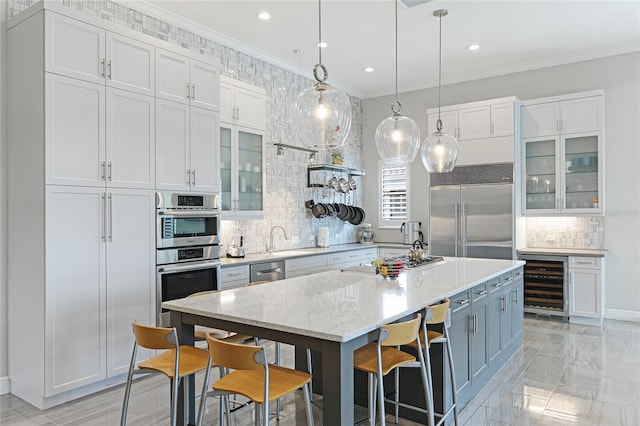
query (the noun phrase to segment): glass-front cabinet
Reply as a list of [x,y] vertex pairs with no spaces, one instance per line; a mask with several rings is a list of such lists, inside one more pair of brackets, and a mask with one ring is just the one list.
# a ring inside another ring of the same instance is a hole
[[221,206],[224,217],[233,218],[257,218],[264,215],[264,188],[265,184],[264,163],[264,135],[262,131],[229,125],[222,123],[220,129]]
[[568,214],[603,214],[603,137],[601,132],[593,132],[549,137],[525,139],[523,152],[524,186],[523,191],[524,197],[523,204],[525,213],[530,215],[559,213]]

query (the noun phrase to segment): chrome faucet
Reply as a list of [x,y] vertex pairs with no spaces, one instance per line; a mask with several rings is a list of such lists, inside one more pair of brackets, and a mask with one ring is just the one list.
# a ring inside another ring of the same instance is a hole
[[274,232],[277,228],[281,229],[284,235],[284,239],[288,241],[288,237],[286,231],[282,226],[277,225],[273,226],[270,231],[270,242],[268,247],[267,245],[267,252],[273,252],[274,250],[274,241],[273,243]]

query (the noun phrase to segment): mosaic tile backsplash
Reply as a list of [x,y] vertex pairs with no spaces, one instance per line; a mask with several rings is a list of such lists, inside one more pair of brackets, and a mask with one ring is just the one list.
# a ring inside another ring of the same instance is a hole
[[[329,227],[329,244],[334,245],[356,241],[356,227],[335,218],[316,219],[304,206],[304,201],[310,199],[314,194],[311,189],[306,187],[308,154],[287,149],[284,156],[276,156],[276,148],[271,145],[278,142],[299,146],[304,144],[295,137],[296,131],[293,119],[293,104],[296,96],[313,83],[310,79],[255,58],[174,24],[160,20],[122,4],[106,0],[97,1],[63,0],[64,5],[92,16],[141,32],[145,34],[202,54],[220,58],[221,74],[265,89],[267,97],[266,106],[267,127],[266,132],[266,169],[265,220],[225,220],[222,224],[222,246],[230,244],[232,240],[244,235],[244,246],[247,253],[263,252],[269,240],[269,233],[272,226],[279,225],[286,229],[289,239],[285,241],[281,232],[275,234],[274,241],[277,250],[315,246],[318,227],[323,226]],[[350,96],[353,114],[351,130],[343,150],[344,165],[353,168],[362,168],[362,121],[360,100]],[[7,0],[7,15],[9,19],[34,4],[36,0]],[[362,205],[361,191],[355,191],[352,204]],[[330,162],[320,156],[316,162]],[[360,178],[357,178],[358,189],[362,188]]]
[[526,235],[527,247],[538,248],[572,248],[605,249],[604,221],[604,217],[593,216],[595,217],[528,217],[526,220]]

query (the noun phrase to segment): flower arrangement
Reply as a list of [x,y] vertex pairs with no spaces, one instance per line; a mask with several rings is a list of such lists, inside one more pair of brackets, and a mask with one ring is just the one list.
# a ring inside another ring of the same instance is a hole
[[332,152],[332,164],[341,166],[344,165],[343,154],[341,150],[337,150]]

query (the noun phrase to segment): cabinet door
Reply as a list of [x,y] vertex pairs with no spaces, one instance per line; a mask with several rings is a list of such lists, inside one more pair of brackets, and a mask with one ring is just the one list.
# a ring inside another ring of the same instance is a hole
[[115,187],[144,188],[153,189],[155,185],[155,103],[154,98],[122,90],[107,88],[107,129],[106,133],[107,143],[107,181],[109,186]]
[[233,176],[237,173],[237,161],[233,152],[233,148],[234,144],[232,140],[234,133],[232,126],[228,126],[223,123],[220,127],[220,151],[221,199],[221,210],[224,212],[231,212],[235,207],[236,180]]
[[218,140],[219,128],[218,116],[216,112],[192,107],[191,110],[190,123],[191,157],[192,189],[201,192],[219,192],[220,173],[219,168],[220,161],[219,154],[219,144]]
[[265,99],[263,95],[243,88],[235,88],[235,101],[237,125],[259,129],[265,129]]
[[45,97],[46,183],[51,184],[94,186],[104,186],[105,170],[105,87],[79,80],[48,73],[45,77],[46,92]]
[[156,97],[167,100],[187,104],[190,102],[189,60],[187,57],[157,48],[155,50],[155,71]]
[[190,149],[189,145],[190,109],[188,105],[156,99],[156,188],[167,190],[189,190],[191,177],[190,172]]
[[453,362],[455,370],[455,379],[458,394],[470,385],[469,364],[469,323],[470,325],[469,311],[465,312],[452,318],[449,332],[449,336],[451,340],[451,350],[453,357]]
[[600,318],[602,314],[601,309],[601,302],[602,298],[601,289],[601,274],[600,270],[588,269],[569,269],[569,298],[569,316],[575,316]]
[[511,327],[511,315],[510,310],[511,292],[512,286],[508,286],[499,296],[500,302],[500,335],[501,349],[503,349],[510,344],[512,340]]
[[[107,209],[108,215],[107,240],[107,376],[113,376],[127,372],[134,340],[131,325],[133,320],[143,324],[155,325],[156,278],[155,257],[155,192],[150,190],[142,190],[110,189],[107,194]],[[151,357],[152,352],[139,347],[137,355],[138,361]]]
[[524,141],[523,152],[524,159],[523,164],[523,191],[524,197],[523,204],[525,213],[555,213],[559,211],[559,196],[560,188],[557,162],[559,147],[559,138],[538,138]]
[[500,319],[501,299],[498,294],[489,298],[487,304],[487,344],[488,360],[490,364],[501,352],[500,338]]
[[234,87],[226,83],[222,82],[220,84],[220,120],[224,122],[231,123],[235,118],[235,108],[234,91]]
[[[445,132],[457,138],[458,136],[458,111],[442,111],[440,116],[442,123],[442,127]],[[437,130],[436,124],[439,114],[436,112],[428,114],[428,125],[427,136],[433,134]]]
[[463,109],[458,111],[458,138],[461,140],[468,140],[488,138],[491,137],[491,109],[489,105]]
[[598,96],[563,101],[560,102],[561,126],[561,130],[563,134],[571,133],[594,132],[603,130],[603,98]]
[[486,303],[482,303],[477,306],[474,305],[472,314],[473,318],[473,327],[471,335],[471,355],[470,364],[472,380],[487,370],[488,365],[487,354],[487,307]]
[[49,185],[46,190],[46,262],[45,351],[45,395],[48,396],[80,387],[106,378],[105,295],[105,237],[106,233],[104,189]]
[[239,214],[248,215],[260,214],[263,210],[264,162],[263,152],[264,148],[264,134],[259,131],[248,129],[237,129],[237,147],[238,175],[237,179],[238,195],[238,204],[237,208]]
[[595,214],[604,212],[603,179],[603,172],[602,168],[604,164],[602,157],[603,145],[601,133],[584,133],[563,136],[561,140],[562,154],[564,168],[562,189],[564,189],[564,194],[561,198],[562,202],[562,209],[568,213],[588,213]]
[[491,105],[491,137],[513,136],[514,132],[514,103],[511,102]]
[[154,61],[154,47],[145,43],[123,36],[109,32],[107,32],[106,37],[107,62],[106,69],[107,85],[113,87],[128,90],[142,94],[153,96],[155,92],[154,74],[155,70]]
[[190,67],[191,99],[192,106],[218,111],[220,103],[220,89],[219,72],[218,67],[194,60],[190,60]]
[[535,137],[556,135],[560,133],[559,121],[560,113],[558,101],[538,104],[528,105],[522,107],[522,119],[521,123],[522,137],[525,138]]
[[512,290],[511,291],[511,324],[512,330],[511,335],[513,339],[522,332],[524,325],[524,308],[523,285],[523,281],[521,277],[520,279],[516,281]]
[[77,20],[46,11],[45,16],[45,38],[46,42],[45,53],[45,71],[63,75],[91,82],[104,84],[105,78],[105,31],[92,25],[86,24]]

